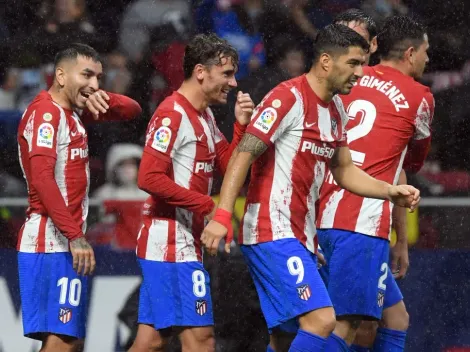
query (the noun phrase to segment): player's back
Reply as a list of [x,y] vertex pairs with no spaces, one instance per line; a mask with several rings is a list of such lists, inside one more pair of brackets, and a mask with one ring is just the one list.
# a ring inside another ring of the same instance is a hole
[[53,157],[56,161],[54,172],[54,177],[67,207],[75,221],[85,231],[88,208],[89,171],[88,160],[88,143],[86,131],[77,113],[63,108],[52,100],[48,92],[44,91],[37,95],[23,114],[18,130],[18,139],[19,159],[28,187],[28,195],[29,207],[27,211],[28,217],[18,236],[18,250],[26,252],[68,252],[68,241],[54,225],[39,197],[34,185],[33,178],[42,176],[34,175],[35,171],[30,167],[30,158],[35,157]]
[[[413,140],[430,138],[429,126],[434,106],[434,102],[429,89],[393,68],[382,65],[364,68],[364,75],[357,83],[350,94],[341,97],[349,117],[347,128],[348,141],[354,163],[375,178],[396,185],[403,164],[409,143]],[[321,191],[320,204],[317,228],[334,228],[354,231],[372,236],[387,238],[390,231],[391,203],[387,201],[363,198],[341,189],[334,181],[330,173]]]
[[[176,91],[161,103],[154,114],[147,130],[147,137],[144,152],[151,154],[170,165],[166,175],[178,185],[201,194],[210,195],[212,187],[216,153],[216,144],[223,138],[216,126],[214,116],[209,108],[202,113],[197,111],[185,97]],[[143,216],[144,224],[138,242],[137,255],[141,258],[160,261],[194,261],[201,259],[200,242],[199,238],[204,226],[204,218],[184,208],[168,204],[161,198],[150,196],[145,203]]]

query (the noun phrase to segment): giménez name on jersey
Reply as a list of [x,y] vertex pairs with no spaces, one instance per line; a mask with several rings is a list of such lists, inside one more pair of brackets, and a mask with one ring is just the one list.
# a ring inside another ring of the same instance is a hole
[[316,144],[309,141],[303,141],[301,149],[301,152],[305,152],[309,150],[311,153],[321,157],[325,157],[331,159],[334,153],[335,149],[327,146],[317,146]]
[[401,109],[408,109],[409,105],[405,97],[397,87],[393,85],[393,81],[384,81],[372,76],[364,75],[357,84],[363,87],[374,88],[380,92],[386,95],[391,102],[394,106],[398,113]]

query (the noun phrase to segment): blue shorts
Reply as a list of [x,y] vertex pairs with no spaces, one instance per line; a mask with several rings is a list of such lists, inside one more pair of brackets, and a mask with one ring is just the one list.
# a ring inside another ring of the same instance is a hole
[[159,330],[175,326],[210,326],[214,324],[213,317],[209,275],[200,262],[161,262],[142,259],[138,259],[143,275],[143,279],[140,291],[138,322],[142,324],[153,325],[155,329]]
[[242,245],[241,250],[247,263],[258,293],[262,310],[269,329],[279,326],[307,312],[326,307],[332,307],[331,302],[324,284],[318,272],[316,264],[316,256],[305,248],[297,239],[285,239],[276,241],[261,243],[253,245]]
[[59,253],[28,253],[18,252],[18,263],[19,279],[24,335],[31,338],[42,340],[46,334],[58,334],[70,336],[80,339],[85,338],[87,310],[87,287],[88,281],[87,277],[77,275],[73,268],[73,261],[72,256],[69,252]]
[[[401,294],[391,272],[388,265],[389,257],[389,242],[384,239],[368,236],[351,231],[332,229],[319,229],[317,233],[319,244],[327,262],[320,270],[321,275],[325,282],[337,316],[350,315],[360,315],[366,318],[381,319],[383,309],[399,302],[402,298]],[[390,287],[389,298],[386,293]]]

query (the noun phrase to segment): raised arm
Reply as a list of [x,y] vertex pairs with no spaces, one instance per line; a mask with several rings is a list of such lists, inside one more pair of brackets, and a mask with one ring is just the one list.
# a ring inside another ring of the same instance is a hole
[[83,110],[81,117],[85,124],[95,121],[122,121],[134,119],[141,114],[142,110],[139,104],[135,100],[123,95],[98,90],[98,91],[90,95],[86,103],[87,108]]

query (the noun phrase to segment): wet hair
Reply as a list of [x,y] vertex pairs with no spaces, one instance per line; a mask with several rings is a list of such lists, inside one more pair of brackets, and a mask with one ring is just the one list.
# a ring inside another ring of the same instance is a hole
[[78,43],[74,43],[65,49],[57,53],[54,60],[54,68],[56,68],[62,61],[67,60],[77,60],[78,56],[82,56],[91,59],[95,62],[102,62],[100,56],[96,50],[90,46],[85,44]]
[[192,75],[194,68],[197,64],[201,64],[207,67],[214,65],[218,65],[222,64],[221,59],[230,57],[236,69],[238,66],[239,57],[235,48],[230,45],[227,41],[214,34],[198,34],[189,42],[185,49],[183,64],[184,78],[185,80],[189,79]]
[[378,50],[378,54],[380,58],[388,60],[398,59],[402,59],[406,50],[411,47],[418,49],[423,43],[426,32],[426,28],[421,24],[409,16],[394,16],[387,19],[377,37]]
[[313,53],[313,64],[317,61],[324,52],[333,56],[345,54],[350,47],[361,47],[365,52],[369,52],[369,44],[360,34],[348,27],[340,24],[330,24],[319,31],[318,35],[315,42]]
[[339,24],[346,24],[352,22],[357,22],[365,25],[366,30],[369,34],[369,40],[372,40],[377,34],[377,25],[374,19],[370,16],[365,13],[361,10],[352,8],[341,13],[334,18],[334,23]]

